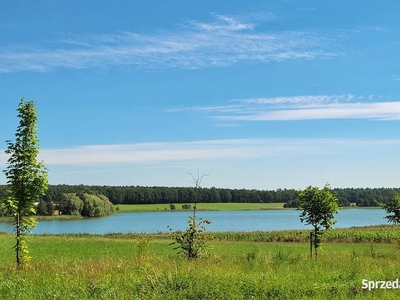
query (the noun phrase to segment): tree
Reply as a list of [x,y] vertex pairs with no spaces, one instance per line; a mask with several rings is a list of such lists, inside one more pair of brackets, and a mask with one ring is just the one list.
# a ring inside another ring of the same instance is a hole
[[199,192],[201,188],[201,184],[202,180],[205,176],[208,176],[208,174],[207,174],[200,176],[199,175],[199,170],[197,170],[197,177],[194,177],[191,173],[187,173],[192,176],[192,181],[189,183],[192,183],[194,186],[195,193],[194,194],[194,200],[193,215],[194,220],[196,217],[197,204],[199,201]]
[[47,171],[43,163],[37,161],[37,156],[39,152],[38,140],[36,135],[37,131],[37,114],[34,101],[27,101],[22,97],[17,109],[20,122],[16,132],[16,136],[15,143],[8,139],[6,142],[8,146],[5,153],[10,155],[7,168],[4,172],[7,178],[8,192],[5,203],[8,210],[14,218],[15,222],[16,242],[15,246],[17,267],[21,267],[30,259],[26,241],[26,236],[36,225],[36,221],[31,216],[35,211],[34,205],[45,192],[48,186]]
[[386,210],[387,216],[384,218],[387,218],[389,222],[391,222],[395,224],[399,224],[400,222],[400,194],[394,192],[394,195],[393,200],[385,204],[380,204],[381,207]]
[[[197,169],[197,177],[195,177],[190,173],[188,173],[192,178],[194,186],[195,191],[194,195],[194,199],[193,216],[188,216],[188,228],[184,231],[178,231],[174,233],[175,242],[171,243],[179,245],[173,249],[178,249],[181,251],[178,253],[182,253],[189,259],[187,260],[192,260],[207,254],[207,241],[212,237],[204,235],[205,229],[205,224],[211,224],[210,221],[199,218],[197,223],[196,212],[197,208],[197,204],[199,200],[199,191],[202,179],[207,175],[199,176],[199,172]],[[173,230],[170,228],[171,232]]]
[[[337,213],[338,207],[338,200],[336,194],[331,193],[330,185],[327,183],[321,191],[318,187],[309,186],[304,191],[300,191],[298,195],[299,201],[299,209],[303,210],[300,216],[301,222],[314,226],[314,232],[310,234],[311,256],[312,258],[312,246],[314,247],[316,261],[318,256],[317,251],[321,244],[321,236],[322,234],[321,229],[329,230],[336,222],[334,219],[334,214]],[[312,236],[314,239],[314,243],[312,244]]]
[[77,194],[71,193],[63,193],[59,202],[59,211],[64,215],[81,215],[81,213],[83,209],[84,203]]
[[83,208],[81,212],[81,215],[85,217],[100,217],[108,215],[112,213],[113,211],[113,206],[112,204],[106,196],[98,194],[97,195],[85,193],[82,194],[78,196],[80,197],[80,198],[83,202]]

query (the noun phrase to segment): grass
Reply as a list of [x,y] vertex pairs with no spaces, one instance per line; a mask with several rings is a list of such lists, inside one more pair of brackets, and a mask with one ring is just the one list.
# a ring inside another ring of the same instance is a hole
[[[323,242],[346,243],[397,243],[400,239],[400,225],[382,225],[380,226],[356,227],[341,229],[335,229],[323,232]],[[265,242],[289,242],[306,243],[309,239],[309,230],[286,230],[284,231],[266,231],[244,232],[225,232],[213,233],[214,238],[223,241],[242,241]]]
[[[279,209],[283,209],[284,203],[197,203],[198,210],[207,211],[237,211],[256,210]],[[115,208],[119,207],[118,208],[117,212],[146,212],[167,211],[171,211],[170,204],[120,204],[115,206]],[[181,208],[184,203],[180,203],[178,204],[174,204],[176,208],[175,211],[185,211]],[[193,207],[193,204],[190,205]]]
[[[376,290],[368,291],[361,288],[363,279],[374,280],[394,280],[400,277],[400,249],[397,243],[372,243],[364,241],[354,243],[344,237],[338,242],[325,242],[316,262],[308,258],[309,245],[305,242],[253,242],[254,236],[258,233],[237,233],[235,239],[233,232],[229,241],[220,237],[211,243],[212,249],[209,257],[190,262],[176,254],[169,244],[171,240],[169,235],[112,234],[106,235],[35,235],[29,237],[29,246],[33,259],[29,267],[19,272],[15,271],[13,246],[15,238],[8,234],[0,234],[0,298],[5,299],[332,299],[398,299],[399,290]],[[363,231],[368,235],[374,228],[353,229]],[[376,235],[381,233],[382,228],[375,228]],[[290,232],[280,232],[284,235],[288,236]]]

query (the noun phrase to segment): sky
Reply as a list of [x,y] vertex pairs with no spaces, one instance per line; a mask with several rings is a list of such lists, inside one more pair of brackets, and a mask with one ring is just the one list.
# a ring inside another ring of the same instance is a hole
[[[190,174],[208,175],[202,181],[202,187],[237,188],[269,190],[281,188],[303,189],[309,185],[322,187],[328,181],[332,187],[400,187],[400,22],[398,16],[400,0],[367,1],[321,0],[271,1],[116,1],[0,0],[0,170],[7,168],[6,140],[14,139],[19,120],[16,111],[20,99],[35,100],[38,116],[39,157],[49,169],[49,184],[172,186],[192,186]],[[0,173],[0,184],[6,184],[5,175]]]

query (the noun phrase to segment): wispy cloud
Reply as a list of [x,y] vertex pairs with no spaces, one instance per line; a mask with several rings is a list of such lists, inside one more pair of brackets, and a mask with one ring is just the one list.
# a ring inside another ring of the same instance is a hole
[[310,11],[314,11],[315,9],[316,8],[308,7],[306,8],[299,8],[298,11],[302,12],[306,11],[306,12]]
[[260,110],[268,110],[282,108],[290,108],[310,106],[331,103],[337,103],[345,101],[350,101],[356,98],[353,94],[348,94],[346,95],[310,95],[300,96],[282,97],[260,98],[254,98],[234,99],[229,101],[229,104],[223,105],[188,106],[184,107],[174,107],[165,109],[164,112],[182,112],[187,111],[187,112],[210,113],[235,113],[239,114],[260,112]]
[[189,107],[191,106],[182,107],[178,107],[168,108],[163,111],[167,112],[182,112],[186,111],[199,112],[236,112],[243,106],[241,105],[221,105],[217,106],[211,105],[209,106],[195,106]]
[[348,94],[344,95],[310,95],[298,96],[282,97],[260,98],[235,99],[231,102],[237,102],[249,104],[270,104],[279,105],[283,104],[307,105],[314,105],[330,103],[337,103],[345,101],[350,101],[356,97],[352,94]]
[[[162,186],[181,186],[187,182],[186,172],[200,169],[212,177],[205,183],[205,187],[215,186],[220,187],[269,189],[284,188],[303,188],[310,184],[322,186],[328,181],[335,187],[392,187],[398,185],[397,179],[400,175],[400,166],[395,158],[400,149],[400,139],[334,139],[249,139],[209,140],[189,142],[174,142],[119,145],[102,145],[40,150],[40,157],[49,169],[49,179],[52,184],[127,185]],[[4,169],[7,156],[0,149],[0,167]],[[0,183],[5,184],[5,178],[0,176]]]
[[[376,147],[400,145],[400,140],[379,140],[357,139],[230,139],[226,140],[209,140],[186,142],[143,143],[119,145],[99,145],[54,149],[41,149],[39,158],[44,161],[46,165],[88,165],[138,163],[156,163],[172,161],[176,162],[193,161],[249,160],[269,157],[313,155],[322,151],[334,151],[348,147]],[[7,157],[1,150],[0,159],[0,165],[5,165]]]
[[383,102],[381,103],[351,103],[329,104],[305,108],[290,109],[261,112],[237,116],[220,116],[214,117],[219,120],[239,121],[266,121],[289,120],[331,119],[365,119],[388,120],[400,120],[400,102]]
[[[382,95],[376,96],[372,95],[362,96],[358,96],[351,94],[346,94],[342,95],[312,95],[285,97],[259,98],[237,99],[231,100],[229,104],[216,106],[200,106],[176,108],[166,110],[169,112],[188,111],[208,113],[210,117],[219,121],[273,121],[296,120],[327,119],[356,119],[395,120],[400,120],[400,101],[382,101]],[[374,102],[374,99],[380,100]]]
[[[32,45],[9,45],[0,47],[0,72],[4,73],[19,71],[50,71],[62,68],[82,69],[86,68],[114,66],[131,66],[144,69],[177,68],[193,69],[211,66],[226,66],[242,61],[259,61],[263,62],[299,59],[311,59],[341,55],[336,46],[344,36],[333,32],[307,31],[291,31],[271,32],[259,29],[258,24],[249,20],[241,21],[235,16],[214,15],[214,21],[208,22],[190,21],[171,30],[160,30],[149,33],[121,32],[105,35],[88,35],[66,36],[59,40]],[[260,22],[260,18],[255,18],[255,22]]]
[[400,75],[396,74],[389,77],[389,79],[393,81],[400,81]]
[[201,29],[208,31],[238,31],[248,29],[252,29],[254,28],[253,24],[240,23],[242,22],[236,20],[232,17],[220,15],[216,15],[217,20],[222,22],[211,23],[195,22],[191,22],[195,25]]

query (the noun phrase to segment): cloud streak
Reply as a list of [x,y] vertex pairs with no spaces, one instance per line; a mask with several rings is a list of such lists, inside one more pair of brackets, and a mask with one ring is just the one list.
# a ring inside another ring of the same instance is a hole
[[[175,108],[166,109],[166,112],[190,112],[207,113],[212,118],[219,121],[282,121],[305,120],[330,119],[360,119],[383,120],[400,120],[400,101],[381,102],[374,102],[375,95],[362,96],[358,96],[351,94],[344,95],[312,95],[285,97],[261,98],[235,99],[230,101],[229,104],[216,106],[199,106]],[[379,96],[380,101],[383,97]]]
[[340,51],[335,51],[335,46],[344,37],[340,34],[319,32],[315,31],[292,31],[270,32],[258,29],[257,24],[239,21],[237,17],[215,15],[215,20],[209,23],[204,22],[190,21],[173,29],[149,33],[119,32],[114,34],[102,35],[69,36],[57,41],[53,41],[36,45],[11,45],[0,47],[0,73],[22,71],[42,72],[65,68],[74,69],[97,68],[113,66],[130,66],[142,69],[154,69],[171,68],[194,69],[212,66],[225,66],[244,61],[257,61],[262,62],[291,60],[296,59],[311,59],[341,55]]
[[400,102],[385,102],[383,103],[344,103],[320,105],[306,108],[301,108],[269,111],[263,112],[254,112],[254,113],[237,116],[220,116],[214,117],[219,120],[238,121],[277,121],[300,120],[333,119],[363,119],[386,120],[400,120]]
[[[187,142],[144,143],[120,145],[99,145],[75,147],[58,149],[44,149],[40,151],[39,158],[44,161],[46,165],[91,165],[141,163],[182,162],[189,161],[234,161],[259,159],[267,157],[294,156],[302,156],[313,155],[323,152],[341,151],[346,148],[384,147],[400,145],[400,140],[377,140],[355,139],[232,139],[230,140],[210,140]],[[7,158],[6,154],[0,154],[0,165],[5,165]]]

